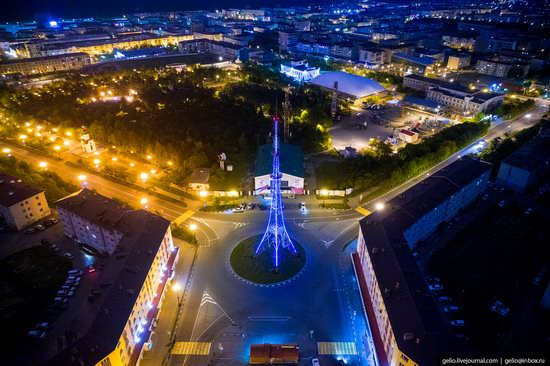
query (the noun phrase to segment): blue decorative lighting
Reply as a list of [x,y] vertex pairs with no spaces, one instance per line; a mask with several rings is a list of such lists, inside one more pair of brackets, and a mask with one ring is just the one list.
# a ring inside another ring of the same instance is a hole
[[270,183],[270,191],[272,200],[268,224],[259,245],[257,246],[255,254],[257,255],[267,249],[273,250],[275,270],[278,271],[280,263],[280,246],[289,250],[295,255],[297,252],[288,234],[284,223],[283,206],[281,190],[281,176],[279,162],[279,148],[278,131],[279,119],[276,115],[273,119],[274,128],[273,149],[273,165]]

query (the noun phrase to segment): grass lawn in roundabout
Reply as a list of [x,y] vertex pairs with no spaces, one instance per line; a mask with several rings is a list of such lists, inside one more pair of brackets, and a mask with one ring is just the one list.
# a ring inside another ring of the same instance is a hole
[[255,256],[255,251],[263,235],[257,235],[243,240],[233,249],[230,259],[230,263],[233,270],[237,275],[246,280],[255,283],[264,285],[281,283],[298,275],[305,265],[306,259],[306,254],[304,248],[297,242],[292,240],[298,254],[294,254],[288,249],[280,247],[279,253],[280,257],[279,271],[276,273],[274,265],[274,248],[268,248],[261,253]]

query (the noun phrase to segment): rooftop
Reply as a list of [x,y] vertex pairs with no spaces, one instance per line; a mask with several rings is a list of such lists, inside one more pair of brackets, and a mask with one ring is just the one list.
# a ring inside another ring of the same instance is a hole
[[[170,224],[168,220],[143,210],[131,210],[125,207],[125,214],[116,224],[116,229],[124,235],[119,246],[119,254],[111,259],[116,262],[101,271],[101,277],[97,280],[102,294],[93,304],[84,301],[81,305],[77,316],[71,324],[76,329],[75,333],[82,336],[49,361],[46,365],[93,365],[114,350],[122,333],[156,255]],[[81,190],[75,197],[81,196],[89,198],[95,196],[101,196],[89,190]],[[120,211],[113,205],[116,210],[116,215]],[[95,203],[101,205],[100,200]]]
[[17,59],[5,61],[4,61],[0,64],[9,64],[26,63],[30,63],[40,61],[63,59],[74,57],[88,57],[90,56],[86,53],[81,52],[78,52],[74,53],[69,53],[51,56],[39,57],[31,58]]
[[510,165],[527,170],[532,171],[536,170],[542,166],[550,164],[550,128],[541,128],[538,134],[513,153],[504,159],[503,162]]
[[207,184],[209,179],[210,173],[210,169],[208,168],[195,168],[193,171],[191,176],[189,180],[189,183],[203,184]]
[[21,181],[20,179],[4,173],[0,173],[0,206],[10,207],[18,203],[34,196],[44,191],[37,188],[29,185]]
[[452,353],[451,348],[456,346],[456,339],[449,333],[427,288],[426,282],[415,261],[403,235],[403,231],[451,195],[490,169],[490,164],[468,157],[463,157],[414,186],[399,196],[389,201],[386,210],[376,212],[360,221],[361,231],[371,258],[377,281],[382,292],[385,307],[400,350],[420,365],[437,365],[441,356]]
[[323,87],[334,91],[334,83],[338,81],[338,91],[357,98],[361,98],[380,93],[385,91],[385,88],[377,82],[371,79],[341,71],[333,71],[324,73],[314,78],[310,82],[311,84]]

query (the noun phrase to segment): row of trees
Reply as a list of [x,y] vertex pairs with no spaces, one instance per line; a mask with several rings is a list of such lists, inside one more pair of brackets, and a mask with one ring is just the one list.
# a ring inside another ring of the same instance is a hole
[[489,125],[481,122],[477,123],[467,122],[447,128],[417,144],[410,144],[399,150],[397,154],[392,154],[389,146],[382,142],[375,142],[373,151],[364,153],[358,157],[322,163],[316,170],[318,186],[334,189],[344,189],[353,187],[355,191],[366,191],[376,187],[384,189],[397,185],[431,167],[467,145],[487,132]]
[[[258,144],[266,143],[271,129],[271,115],[277,111],[282,114],[280,105],[284,100],[283,88],[289,82],[277,73],[263,68],[247,67],[240,71],[226,71],[210,68],[193,68],[180,73],[170,70],[160,71],[154,70],[128,71],[90,76],[73,76],[62,82],[51,83],[38,90],[11,89],[5,86],[0,89],[0,106],[6,116],[16,123],[22,124],[27,121],[71,128],[87,127],[93,138],[110,146],[116,146],[117,151],[129,153],[139,156],[152,155],[159,164],[171,160],[176,167],[171,178],[176,183],[184,183],[194,167],[216,166],[218,154],[225,152],[234,168],[233,173],[219,172],[213,175],[212,185],[222,185],[229,179],[239,175],[244,176],[254,156]],[[304,93],[300,92],[292,94],[291,102],[296,112],[295,124],[291,127],[293,142],[303,146],[307,153],[326,149],[329,140],[327,132],[316,127],[321,122],[325,128],[330,121],[329,116],[330,102],[325,95],[311,91]],[[129,90],[135,90],[138,95],[132,103],[125,100],[115,103],[91,102],[92,98],[100,99],[100,95],[128,95]],[[302,109],[313,114],[315,118],[303,117]],[[208,85],[217,84],[213,89]],[[241,82],[228,82],[237,79]]]
[[24,161],[20,161],[13,157],[3,156],[0,156],[0,170],[18,178],[27,184],[37,187],[46,191],[46,199],[50,204],[63,197],[76,191],[79,188],[75,185],[65,181],[55,173],[50,171],[40,171]]

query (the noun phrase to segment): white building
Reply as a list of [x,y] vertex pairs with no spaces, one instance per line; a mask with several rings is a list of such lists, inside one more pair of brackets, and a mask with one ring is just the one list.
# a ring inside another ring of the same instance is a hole
[[398,134],[399,138],[400,139],[408,143],[414,143],[418,141],[419,137],[418,133],[415,132],[407,129],[401,129]]
[[[281,143],[279,147],[280,161],[280,172],[282,173],[281,184],[281,190],[284,195],[304,194],[304,178],[303,153],[300,147],[293,145]],[[270,190],[272,167],[272,144],[259,145],[255,165],[255,190],[257,194],[270,195],[269,188]]]
[[280,68],[280,72],[294,79],[299,82],[307,82],[316,77],[320,74],[320,68],[310,67],[305,61],[300,61],[296,62],[294,61],[289,65],[281,64]]
[[348,100],[352,102],[356,105],[361,105],[361,103],[369,97],[380,95],[386,95],[387,93],[386,89],[379,83],[371,79],[357,75],[341,71],[335,71],[331,72],[326,72],[311,80],[310,84],[318,86],[326,90],[333,91],[337,85],[338,95],[340,98]]
[[51,212],[45,197],[44,191],[28,185],[17,178],[9,175],[0,173],[0,214],[4,219],[7,225],[17,230],[20,230],[50,215]]

